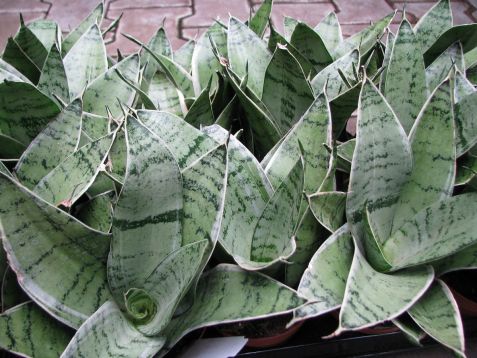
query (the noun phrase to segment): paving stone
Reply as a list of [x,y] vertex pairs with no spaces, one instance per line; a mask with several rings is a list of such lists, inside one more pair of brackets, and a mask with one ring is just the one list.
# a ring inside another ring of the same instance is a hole
[[330,3],[305,3],[298,5],[280,3],[276,3],[273,9],[272,18],[272,22],[279,32],[283,32],[283,20],[284,16],[292,17],[305,22],[312,27],[313,27],[330,12],[335,10],[335,7]]
[[68,0],[49,0],[52,4],[51,8],[48,14],[47,18],[54,20],[59,23],[61,28],[63,32],[68,32],[75,28],[98,4],[100,2],[97,0],[78,0],[74,1]]
[[[7,12],[11,12],[15,13],[22,12],[47,12],[50,6],[51,5],[45,2],[40,2],[40,0],[0,0],[0,13]],[[3,22],[2,25],[3,28]]]
[[[8,38],[15,35],[20,25],[19,14],[14,12],[10,12],[6,13],[0,13],[0,52],[2,52],[6,44]],[[47,13],[37,12],[21,12],[26,22],[37,19],[44,18]]]
[[385,1],[381,0],[376,1],[362,0],[334,0],[337,6],[339,11],[337,15],[340,23],[369,23],[369,21],[374,21],[387,15],[393,11],[392,7]]
[[[162,24],[165,18],[164,25],[168,36],[172,44],[175,49],[181,46],[185,41],[178,38],[180,34],[177,27],[177,22],[180,18],[191,14],[191,8],[187,7],[181,8],[145,9],[132,9],[125,12],[120,22],[115,42],[107,46],[108,52],[112,53],[116,53],[116,48],[118,48],[124,53],[130,53],[138,50],[139,47],[120,34],[122,32],[127,33],[135,37],[144,42],[147,42]],[[113,18],[120,16],[121,10],[112,10],[108,12],[108,17]]]
[[192,0],[138,0],[134,1],[128,0],[112,0],[109,7],[111,10],[126,9],[150,8],[161,7],[177,7],[192,6]]
[[[470,6],[464,2],[451,1],[451,7],[453,12],[454,24],[463,24],[473,22],[472,18],[465,13],[470,13],[472,10]],[[418,19],[424,15],[435,3],[433,2],[422,2],[420,3],[408,3],[406,6],[406,11],[416,19]],[[406,2],[396,2],[392,5],[398,9],[402,9],[405,3]]]
[[247,20],[250,13],[250,8],[247,0],[235,0],[231,1],[217,0],[195,0],[195,13],[190,17],[183,20],[183,27],[197,27],[210,26],[214,21],[214,19],[218,18],[227,23],[229,18],[229,13],[242,20]]

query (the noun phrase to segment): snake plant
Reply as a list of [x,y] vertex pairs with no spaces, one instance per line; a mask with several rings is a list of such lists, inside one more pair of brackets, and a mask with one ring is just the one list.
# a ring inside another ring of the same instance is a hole
[[[389,15],[344,40],[336,14],[330,13],[314,27],[286,16],[282,35],[270,21],[272,0],[265,0],[246,23],[232,16],[226,24],[218,20],[198,38],[173,51],[162,26],[146,44],[127,34],[123,35],[141,46],[137,53],[107,57],[104,37],[120,20],[103,29],[104,6],[102,2],[65,38],[55,21],[20,22],[20,30],[8,41],[0,62],[0,230],[3,246],[0,257],[1,290],[0,347],[30,357],[164,356],[187,332],[208,326],[294,313],[290,324],[340,308],[339,326],[334,335],[391,321],[417,344],[426,333],[461,355],[465,355],[463,325],[454,299],[440,275],[453,270],[476,268],[476,164],[477,126],[473,116],[477,103],[472,77],[476,24],[453,26],[449,0],[440,0],[413,28],[404,15],[396,35],[388,29],[396,13]],[[344,129],[356,110],[358,115],[356,138]]]

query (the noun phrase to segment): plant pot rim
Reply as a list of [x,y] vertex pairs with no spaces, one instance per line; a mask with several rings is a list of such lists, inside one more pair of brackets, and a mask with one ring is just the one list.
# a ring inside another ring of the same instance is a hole
[[267,348],[279,345],[279,344],[283,343],[289,339],[300,329],[304,322],[305,321],[301,321],[294,324],[290,327],[284,331],[276,335],[267,337],[253,338],[248,338],[247,347],[256,348]]

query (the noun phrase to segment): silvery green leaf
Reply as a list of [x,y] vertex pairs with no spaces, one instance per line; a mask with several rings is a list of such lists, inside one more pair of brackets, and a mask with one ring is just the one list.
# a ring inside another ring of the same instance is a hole
[[465,269],[477,269],[477,244],[474,244],[461,250],[454,254],[447,256],[440,260],[436,261],[432,263],[434,268],[436,272],[439,276],[448,272]]
[[167,77],[164,73],[160,72],[156,72],[148,86],[147,94],[151,100],[154,104],[159,110],[172,113],[179,116],[183,116],[183,112],[181,107],[179,94],[177,89],[171,81]]
[[23,357],[56,358],[60,355],[67,345],[72,336],[72,332],[63,326],[39,308],[32,302],[27,302],[10,309],[0,314],[0,348]]
[[[302,155],[305,162],[305,184],[304,189],[306,193],[312,193],[316,191],[324,180],[328,169],[329,159],[329,154],[324,145],[331,145],[331,115],[326,96],[321,94],[314,101],[307,111],[291,129],[284,138],[269,159],[265,169],[266,173],[274,188],[277,188],[286,177],[291,170]],[[303,153],[301,151],[299,142],[302,145]]]
[[83,112],[82,119],[82,130],[88,137],[92,141],[97,140],[102,137],[103,137],[109,133],[109,124],[110,120],[107,117],[86,112]]
[[332,117],[333,137],[337,138],[345,128],[348,120],[355,110],[358,108],[359,98],[362,86],[362,82],[358,82],[351,88],[347,89],[335,98],[330,101],[330,106]]
[[356,144],[356,139],[351,139],[337,146],[337,155],[347,161],[351,163],[352,161],[353,156]]
[[331,232],[335,232],[338,228],[342,226],[344,222],[346,199],[346,193],[334,191],[336,192],[319,192],[308,196],[309,205],[312,212],[316,219],[327,229]]
[[[165,29],[161,26],[152,37],[148,43],[148,46],[155,54],[159,54],[168,57],[172,59],[173,54],[170,42],[166,34]],[[152,57],[145,49],[142,49],[140,54],[141,60],[141,66],[143,66],[147,63],[148,64],[144,73],[144,78],[146,81],[150,81],[156,72],[161,69],[161,68]]]
[[465,67],[461,44],[457,42],[453,44],[444,52],[431,64],[426,68],[426,78],[427,86],[429,93],[432,93],[437,86],[448,76],[451,69],[455,66],[457,70],[461,71],[465,71]]
[[259,37],[263,37],[265,31],[269,22],[270,15],[272,10],[273,0],[264,0],[249,22],[249,26],[251,30],[255,32]]
[[98,115],[107,116],[108,114],[107,107],[114,118],[122,115],[122,105],[128,106],[132,104],[135,95],[135,91],[119,77],[116,71],[120,71],[121,74],[132,83],[137,83],[139,74],[139,55],[133,54],[119,62],[92,81],[88,83],[83,95],[84,111]]
[[450,5],[450,0],[440,0],[429,10],[422,16],[414,28],[415,33],[421,44],[423,52],[430,48],[435,42],[441,34],[452,27],[453,23],[452,13]]
[[354,244],[347,225],[345,225],[339,229],[324,242],[312,257],[306,270],[303,275],[298,288],[298,293],[310,302],[294,311],[294,317],[291,323],[323,314],[339,308],[343,300],[347,280],[353,258]]
[[36,64],[30,59],[26,55],[22,50],[18,43],[11,37],[8,40],[2,55],[2,59],[24,75],[28,78],[28,80],[34,83],[37,83],[40,75],[40,70]]
[[337,17],[335,12],[331,12],[323,18],[315,27],[314,29],[320,36],[324,42],[327,48],[331,51],[337,47],[343,40],[341,28]]
[[4,60],[0,58],[0,69],[4,76],[7,74],[24,82],[30,82],[30,80],[18,70],[15,67],[8,63]]
[[25,56],[33,62],[37,67],[41,69],[48,54],[48,50],[36,36],[24,23],[22,17],[19,18],[21,23],[20,28],[14,38],[15,41],[21,49]]
[[96,24],[100,27],[104,14],[104,4],[102,0],[92,11],[78,26],[67,35],[63,41],[62,46],[62,52],[64,56],[85,33],[89,30],[92,25]]
[[68,104],[70,100],[70,96],[66,74],[60,52],[55,43],[51,48],[45,61],[37,86],[38,89],[47,95],[52,99],[56,101],[55,95],[59,97]]
[[130,115],[126,124],[127,129],[126,140],[128,151],[126,171],[123,188],[120,194],[114,213],[112,232],[113,236],[108,264],[108,278],[110,286],[117,303],[123,307],[123,297],[130,288],[142,288],[146,279],[154,270],[159,263],[172,252],[181,246],[182,238],[182,229],[181,225],[183,205],[182,178],[177,162],[163,141]]
[[[263,85],[263,90],[262,101],[275,119],[283,132],[288,131],[298,120],[312,103],[314,98],[312,90],[305,77],[300,65],[287,49],[283,48],[277,47],[266,70]],[[248,78],[250,84],[251,75]]]
[[106,50],[100,30],[97,24],[93,24],[75,43],[65,56],[63,61],[67,77],[70,94],[70,98],[74,98],[80,94],[86,86],[90,83],[97,77],[106,71],[108,67],[106,55]]
[[407,181],[411,172],[412,160],[410,144],[401,125],[383,96],[368,78],[363,85],[361,92],[358,113],[356,140],[356,145],[353,156],[346,207],[346,213],[351,232],[357,238],[362,238],[362,223],[364,210],[366,205],[377,226],[376,231],[377,239],[382,243],[389,236],[396,203],[402,187]]
[[10,265],[17,275],[20,286],[36,303],[57,319],[72,327],[77,328],[104,302],[110,297],[106,275],[106,259],[109,248],[109,236],[86,226],[70,215],[46,202],[12,179],[0,174],[0,219],[2,223],[1,229],[4,248],[9,258]]
[[90,227],[102,232],[109,233],[112,225],[113,209],[113,200],[115,200],[115,192],[107,192],[92,198],[81,206],[80,210],[77,215],[77,218]]
[[201,128],[203,126],[207,126],[212,124],[215,122],[210,96],[211,81],[209,81],[209,85],[206,86],[190,107],[187,113],[184,118],[185,121],[190,124],[197,128]]
[[457,157],[461,156],[477,143],[477,124],[473,115],[477,106],[477,91],[462,98],[459,102],[455,104],[454,109],[456,132],[456,143]]
[[298,20],[288,16],[284,16],[283,19],[284,36],[287,41],[290,41],[291,37],[296,26],[297,26],[299,22]]
[[454,79],[454,103],[458,103],[468,95],[472,94],[476,91],[474,87],[470,81],[466,78],[462,71],[457,70],[453,73],[451,73],[451,79]]
[[23,153],[15,167],[16,176],[22,184],[31,189],[35,187],[43,177],[44,177],[77,149],[79,142],[81,131],[82,104],[80,99],[76,99],[67,107],[40,132]]
[[385,96],[407,134],[409,132],[419,112],[427,97],[425,69],[420,42],[414,33],[410,24],[405,17],[400,25],[398,32],[394,41],[393,48],[386,74],[385,92]]
[[173,56],[176,63],[183,67],[186,71],[191,72],[192,61],[192,57],[195,49],[196,44],[196,40],[190,40],[187,42],[174,52]]
[[113,301],[107,301],[92,315],[88,319],[78,330],[62,354],[60,358],[87,357],[137,357],[152,358],[163,346],[166,339],[160,336],[154,337],[147,337],[137,330],[134,325],[128,320]]
[[382,65],[383,70],[382,71],[380,78],[379,84],[379,88],[382,93],[385,93],[385,85],[387,72],[393,48],[395,37],[395,36],[390,30],[387,32],[387,36],[384,55]]
[[409,136],[412,152],[413,167],[409,178],[402,188],[394,215],[392,226],[392,231],[401,227],[405,221],[410,219],[420,210],[438,201],[446,199],[452,195],[454,185],[456,153],[455,155],[454,120],[452,108],[452,90],[449,81],[445,81],[434,91],[426,102],[417,118]]
[[62,205],[66,207],[70,207],[91,186],[99,172],[102,164],[105,160],[113,142],[115,134],[114,132],[82,147],[67,157],[43,177],[33,189],[36,194],[45,200],[55,205]]
[[126,172],[127,158],[127,148],[124,130],[120,130],[117,134],[110,150],[109,155],[109,159],[111,167],[110,174],[115,180],[121,183],[124,183],[124,177]]
[[241,78],[248,76],[248,80],[247,85],[250,89],[258,98],[262,98],[262,92],[264,84],[265,73],[271,59],[272,55],[268,49],[266,43],[259,38],[253,31],[235,17],[230,17],[228,28],[227,46],[228,58],[232,70]]
[[61,31],[59,25],[55,21],[42,19],[38,19],[28,23],[27,26],[35,35],[38,39],[43,45],[45,49],[50,49],[56,44],[58,48],[61,46]]
[[456,352],[458,356],[465,357],[465,347],[463,325],[457,304],[450,290],[441,280],[437,280],[435,284],[410,308],[408,312],[412,319],[430,336],[445,346]]
[[399,328],[404,335],[414,344],[418,346],[422,346],[421,341],[426,337],[426,333],[407,315],[403,315],[398,318],[393,320],[392,319],[392,323]]

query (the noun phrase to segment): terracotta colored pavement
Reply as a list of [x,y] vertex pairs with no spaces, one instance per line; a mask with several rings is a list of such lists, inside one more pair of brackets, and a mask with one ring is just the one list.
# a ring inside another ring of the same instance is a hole
[[[138,47],[119,34],[122,32],[131,34],[146,42],[163,22],[174,48],[177,48],[187,40],[197,36],[217,18],[227,21],[229,13],[245,20],[258,5],[261,0],[106,0],[106,17],[105,26],[122,13],[124,14],[119,27],[109,38],[108,51],[113,54],[118,47],[125,53],[135,51]],[[389,13],[394,9],[402,9],[405,4],[409,18],[413,22],[436,2],[429,0],[275,0],[272,20],[280,30],[284,14],[305,21],[313,26],[330,11],[335,11],[342,25],[343,32],[345,36],[356,32],[371,22]],[[7,38],[16,32],[19,22],[18,13],[22,13],[26,21],[39,18],[54,19],[59,22],[63,31],[68,31],[76,26],[98,2],[98,0],[0,0],[0,48],[4,48]],[[477,0],[451,0],[455,25],[477,21]],[[393,26],[398,27],[396,22]]]

